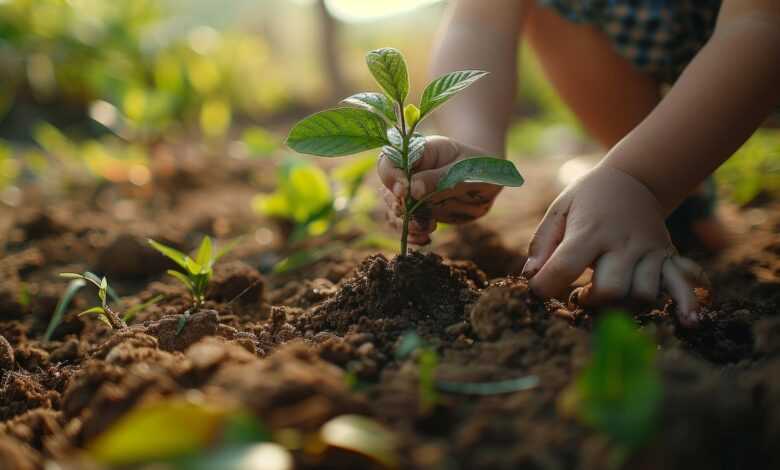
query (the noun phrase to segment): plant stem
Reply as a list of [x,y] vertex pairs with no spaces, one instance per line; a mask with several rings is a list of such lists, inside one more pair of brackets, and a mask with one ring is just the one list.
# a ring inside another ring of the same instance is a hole
[[409,210],[413,200],[411,196],[411,169],[409,163],[409,158],[408,154],[409,146],[409,135],[406,124],[403,103],[399,103],[399,112],[401,124],[402,146],[402,160],[403,168],[407,181],[407,191],[404,202],[404,208],[403,223],[401,241],[401,256],[406,256],[408,249],[408,229],[412,211]]
[[127,325],[123,319],[107,305],[105,305],[104,310],[109,321],[113,329],[123,329],[127,327]]

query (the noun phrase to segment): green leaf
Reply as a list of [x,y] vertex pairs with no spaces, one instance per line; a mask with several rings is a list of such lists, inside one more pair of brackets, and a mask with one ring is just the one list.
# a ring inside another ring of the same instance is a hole
[[409,165],[410,167],[416,163],[423,156],[425,148],[426,142],[425,137],[420,134],[414,134],[410,140],[409,144],[408,155]]
[[363,92],[351,96],[343,100],[342,103],[358,107],[369,111],[385,119],[392,124],[397,124],[397,119],[393,103],[388,97],[381,93],[369,92]]
[[348,198],[353,198],[366,177],[376,165],[376,157],[373,155],[367,155],[353,160],[336,168],[332,173],[334,180],[341,184]]
[[425,117],[434,109],[448,100],[454,95],[468,87],[481,78],[488,74],[488,72],[476,70],[466,70],[446,74],[436,79],[429,84],[424,91],[421,101],[421,119]]
[[102,322],[108,326],[108,327],[113,329],[113,326],[108,318],[105,313],[105,308],[98,306],[96,306],[79,313],[77,316],[94,315]]
[[187,265],[186,261],[187,255],[171,247],[166,246],[151,239],[147,240],[151,246],[159,252],[173,261],[183,268],[187,270]]
[[344,156],[380,147],[387,142],[385,120],[373,113],[364,109],[344,108],[337,108],[317,113],[306,118],[296,124],[290,132],[286,142],[291,149],[300,153],[328,157]]
[[194,286],[189,278],[184,274],[178,271],[172,270],[166,270],[167,274],[168,274],[181,282],[188,290],[192,291]]
[[408,94],[409,86],[409,81],[406,63],[401,53],[397,49],[391,48],[382,48],[368,53],[366,57],[366,62],[369,69],[377,82],[387,95],[394,99],[398,103],[403,103]]
[[86,446],[87,453],[101,464],[112,466],[120,466],[171,458],[196,452],[208,446],[218,434],[227,414],[233,410],[225,406],[197,402],[178,397],[158,400],[133,408]]
[[[91,272],[88,271],[84,273],[83,278],[89,281],[95,285],[99,290],[101,287],[101,283],[102,281],[100,277]],[[120,302],[120,298],[111,286],[107,284],[106,289],[108,295],[112,300],[116,302]]]
[[325,444],[333,447],[340,448],[366,456],[389,468],[396,468],[399,460],[397,452],[398,439],[396,435],[377,422],[367,417],[358,415],[342,415],[334,418],[324,424],[320,431],[320,437]]
[[210,266],[212,263],[212,242],[209,236],[204,236],[197,252],[195,260],[199,265],[204,266]]
[[437,388],[444,392],[461,394],[486,396],[517,392],[531,389],[535,387],[539,384],[539,380],[537,376],[532,375],[524,377],[499,381],[489,382],[462,383],[441,381],[437,382]]
[[245,130],[242,135],[242,141],[247,147],[252,157],[267,157],[272,155],[275,150],[279,147],[278,137],[263,128],[257,127],[252,127]]
[[81,274],[65,272],[66,273],[59,273],[59,276],[64,278],[71,279],[85,279],[85,277]]
[[442,191],[453,187],[462,182],[477,182],[488,183],[503,186],[519,187],[525,182],[511,161],[490,157],[475,157],[458,161],[450,167],[447,173],[437,184],[436,191]]
[[195,275],[202,274],[205,267],[201,265],[201,264],[189,257],[186,257],[185,260],[186,268],[190,275]]
[[59,301],[45,332],[43,339],[46,342],[50,341],[53,333],[56,328],[61,322],[65,312],[69,306],[73,298],[80,289],[86,286],[86,281],[82,279],[82,276],[74,273],[62,273],[60,276],[73,279],[68,285],[65,292]]

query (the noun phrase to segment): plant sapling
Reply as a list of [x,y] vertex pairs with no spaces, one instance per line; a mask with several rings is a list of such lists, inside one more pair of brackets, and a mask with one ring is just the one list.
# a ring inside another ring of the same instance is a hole
[[[108,301],[109,294],[108,293],[109,289],[108,282],[106,277],[99,278],[91,273],[87,272],[83,274],[71,273],[60,273],[61,277],[92,284],[98,289],[98,294],[101,304],[88,309],[78,314],[79,317],[87,315],[95,315],[101,321],[113,329],[122,329],[127,327],[125,320],[110,307]],[[84,284],[78,283],[72,283],[68,290],[73,292],[72,296]]]
[[331,109],[314,114],[297,123],[289,133],[286,144],[292,149],[301,153],[326,157],[344,156],[382,147],[382,154],[404,173],[408,182],[403,211],[403,225],[401,237],[401,254],[406,255],[409,223],[412,216],[432,195],[450,189],[463,182],[479,182],[505,186],[521,186],[524,180],[511,162],[500,158],[477,156],[458,161],[451,165],[432,193],[420,200],[414,200],[410,193],[415,164],[423,156],[426,141],[424,136],[416,131],[417,127],[436,108],[487,74],[483,71],[469,70],[448,73],[432,81],[424,91],[419,108],[413,104],[406,104],[409,88],[409,81],[406,63],[401,53],[394,48],[385,48],[368,52],[366,60],[369,69],[384,93],[366,92],[356,94],[342,101],[345,105],[354,106]]

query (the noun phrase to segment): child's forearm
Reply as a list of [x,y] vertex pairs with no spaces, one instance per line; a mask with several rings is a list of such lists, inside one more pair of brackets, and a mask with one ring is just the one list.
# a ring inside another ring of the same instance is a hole
[[487,70],[490,75],[444,106],[436,120],[441,131],[457,140],[498,156],[504,156],[506,132],[512,115],[517,77],[517,46],[525,2],[514,0],[489,0],[477,2],[470,0],[461,0],[454,3],[438,39],[432,63],[432,75],[437,76],[456,70],[467,69]]
[[603,163],[620,169],[641,181],[655,194],[666,213],[670,212],[705,178],[736,151],[780,102],[780,20],[774,17],[744,14],[726,20],[722,18],[711,40],[690,65],[669,93],[647,119],[611,150]]

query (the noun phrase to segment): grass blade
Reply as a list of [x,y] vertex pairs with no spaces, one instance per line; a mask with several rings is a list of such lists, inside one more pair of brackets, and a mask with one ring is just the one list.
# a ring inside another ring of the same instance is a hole
[[80,289],[86,285],[86,281],[80,278],[74,278],[68,285],[65,292],[59,301],[55,309],[55,311],[48,325],[45,333],[43,339],[46,342],[50,341],[53,333],[56,328],[61,322],[64,314],[71,302],[73,298]]

